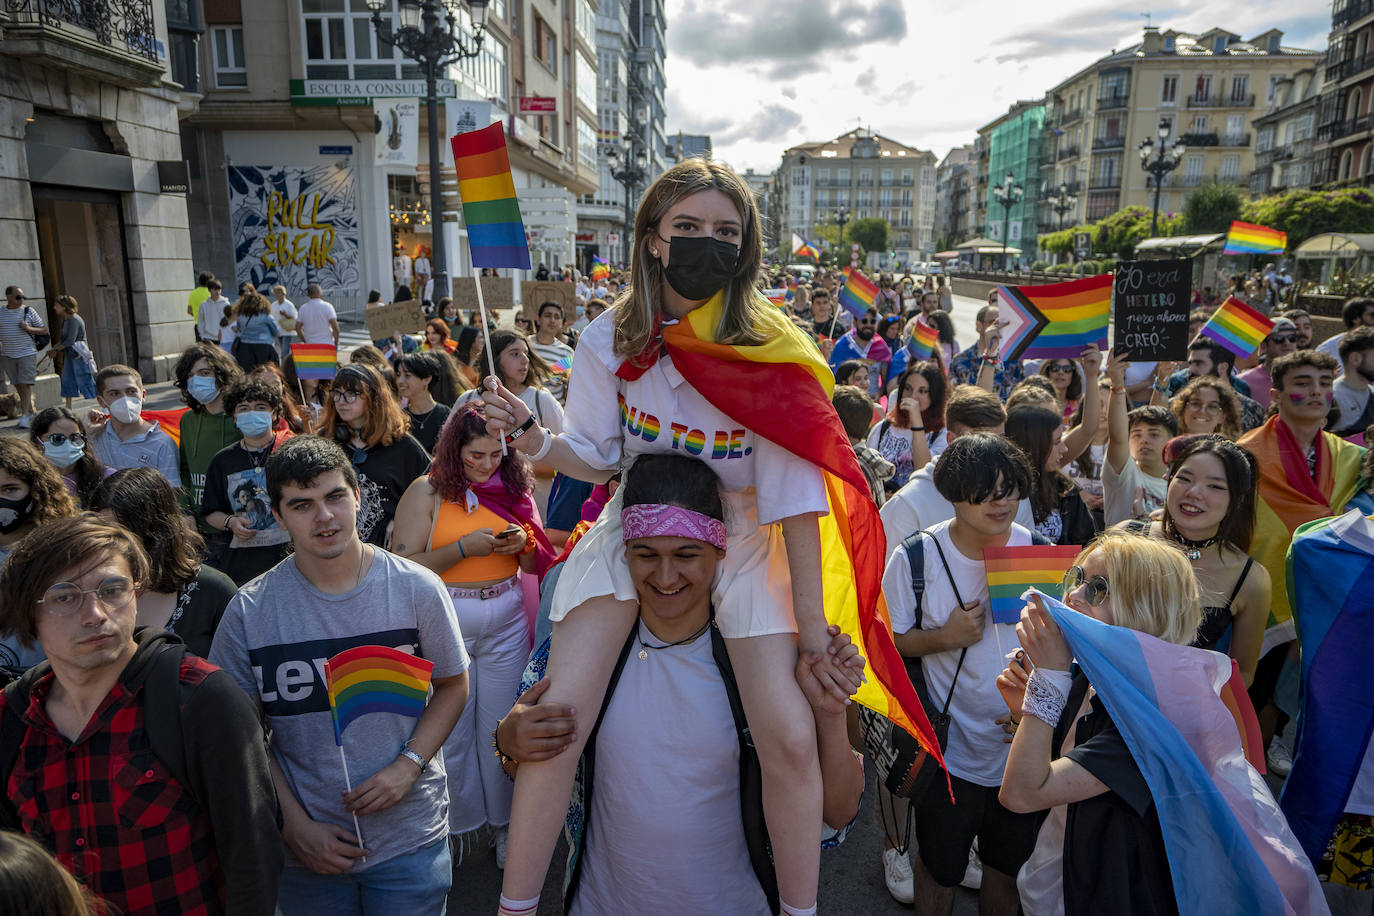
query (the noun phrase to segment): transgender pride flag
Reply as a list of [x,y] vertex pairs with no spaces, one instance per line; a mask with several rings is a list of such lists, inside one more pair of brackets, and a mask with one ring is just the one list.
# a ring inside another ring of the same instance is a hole
[[1220,653],[1174,645],[1134,630],[1108,625],[1072,610],[1051,597],[1036,592],[1061,629],[1076,660],[1103,701],[1148,784],[1158,812],[1179,910],[1186,914],[1329,914],[1316,874],[1259,773],[1246,760],[1238,720],[1227,704],[1248,708],[1248,697],[1231,689],[1232,661]]

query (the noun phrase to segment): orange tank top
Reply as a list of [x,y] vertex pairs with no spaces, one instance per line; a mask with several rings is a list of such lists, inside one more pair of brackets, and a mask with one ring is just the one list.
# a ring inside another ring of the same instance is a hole
[[[431,538],[431,549],[451,544],[473,531],[489,527],[493,533],[499,533],[509,526],[510,522],[483,506],[468,514],[465,507],[448,501],[440,501]],[[518,570],[518,556],[490,554],[486,556],[466,558],[444,571],[440,577],[447,583],[456,584],[502,580],[515,575]]]

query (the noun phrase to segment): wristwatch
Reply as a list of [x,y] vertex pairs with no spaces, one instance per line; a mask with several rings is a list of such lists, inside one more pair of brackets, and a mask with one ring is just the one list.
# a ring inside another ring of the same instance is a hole
[[428,761],[414,750],[409,747],[409,741],[405,742],[398,751],[399,755],[408,759],[419,767],[421,774],[428,768]]

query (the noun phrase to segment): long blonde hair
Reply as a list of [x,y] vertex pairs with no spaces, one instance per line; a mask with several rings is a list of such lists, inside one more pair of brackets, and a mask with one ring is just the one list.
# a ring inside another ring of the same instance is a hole
[[1100,554],[1107,571],[1114,623],[1178,645],[1189,645],[1194,639],[1202,619],[1200,590],[1193,568],[1178,547],[1170,542],[1110,530],[1097,537],[1076,558],[1075,563],[1080,566],[1093,554]]
[[757,292],[763,252],[760,217],[751,189],[730,166],[717,161],[695,158],[683,161],[661,175],[646,191],[636,214],[630,273],[632,279],[615,302],[615,354],[623,359],[638,355],[650,343],[663,308],[661,287],[666,280],[661,262],[650,254],[649,247],[662,219],[675,204],[687,197],[708,190],[717,190],[729,197],[741,214],[740,253],[733,276],[724,289],[724,308],[713,338],[720,344],[753,345],[764,341],[759,329],[767,302]]

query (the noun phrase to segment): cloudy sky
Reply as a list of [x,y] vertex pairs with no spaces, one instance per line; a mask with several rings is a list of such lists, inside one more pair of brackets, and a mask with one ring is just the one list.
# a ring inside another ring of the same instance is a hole
[[[796,143],[829,139],[860,125],[942,157],[952,147],[974,140],[977,128],[1003,113],[1017,98],[1035,98],[1099,57],[1139,41],[1149,7],[1154,26],[1197,32],[1218,26],[1248,38],[1275,27],[1285,30],[1285,46],[1324,49],[1330,26],[1330,3],[1310,2],[1273,7],[1244,0],[1126,4],[1096,0],[1014,3],[1009,0],[716,0],[667,0],[668,131],[711,134],[716,154],[740,169],[775,170],[783,150]],[[1277,20],[1264,10],[1284,9]]]

